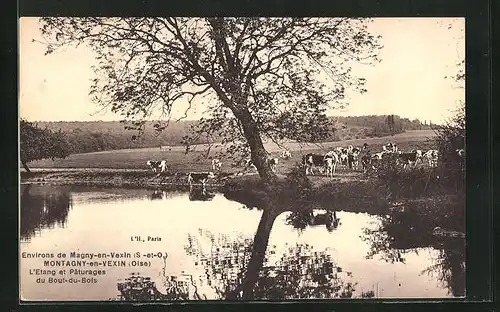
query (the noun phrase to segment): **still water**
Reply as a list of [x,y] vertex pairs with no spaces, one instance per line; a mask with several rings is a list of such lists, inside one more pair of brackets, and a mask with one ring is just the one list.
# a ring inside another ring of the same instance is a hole
[[[21,185],[21,239],[20,292],[23,300],[49,300],[53,301],[84,300],[201,300],[225,299],[241,285],[246,273],[245,269],[251,255],[255,236],[262,214],[262,210],[250,209],[240,203],[226,199],[222,194],[214,194],[208,198],[200,198],[187,193],[141,190]],[[396,240],[383,229],[383,216],[337,210],[337,227],[327,229],[325,225],[309,226],[302,230],[295,229],[287,220],[291,212],[284,212],[276,218],[271,230],[264,260],[255,283],[254,299],[312,298],[438,298],[464,295],[465,275],[463,242],[429,244],[425,242],[392,248],[390,242]],[[70,257],[72,253],[82,255],[93,254],[94,259]],[[111,258],[111,252],[126,256],[123,258]]]

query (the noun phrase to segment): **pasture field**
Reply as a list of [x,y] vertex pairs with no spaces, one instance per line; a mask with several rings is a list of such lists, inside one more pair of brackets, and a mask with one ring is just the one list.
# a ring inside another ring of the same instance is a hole
[[[211,170],[211,158],[201,157],[208,146],[198,145],[192,147],[192,151],[186,154],[184,146],[173,146],[162,150],[158,147],[150,148],[115,150],[71,155],[65,159],[35,161],[29,164],[30,168],[37,169],[56,169],[56,171],[75,171],[93,168],[103,170],[148,171],[150,170],[146,164],[146,160],[166,160],[169,167],[168,170],[171,174],[176,173],[183,173],[191,171],[204,171]],[[282,144],[291,151],[292,157],[287,160],[280,159],[277,168],[277,174],[286,174],[294,164],[301,161],[302,156],[308,153],[324,153],[338,146],[346,146],[351,145],[360,147],[365,143],[369,144],[371,152],[377,152],[382,150],[382,145],[392,142],[396,143],[401,151],[408,151],[412,149],[419,149],[426,150],[432,147],[431,138],[436,134],[431,130],[414,130],[392,136],[329,142],[318,144],[302,144],[291,142]],[[243,167],[234,165],[234,161],[226,157],[220,157],[223,163],[222,172],[229,173],[241,172]],[[271,153],[272,157],[279,157],[282,149],[273,143],[266,143],[266,149]],[[213,146],[209,156],[214,156],[219,147]],[[349,175],[353,172],[345,173]]]

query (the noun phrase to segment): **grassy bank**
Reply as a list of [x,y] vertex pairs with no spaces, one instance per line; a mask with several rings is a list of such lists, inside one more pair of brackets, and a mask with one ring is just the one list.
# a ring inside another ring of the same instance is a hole
[[[145,171],[137,170],[133,171],[123,170],[102,170],[57,170],[37,171],[29,173],[25,172],[21,172],[21,184],[40,184],[38,183],[50,184],[82,186],[126,188],[160,189],[171,190],[188,191],[189,187],[186,174],[178,174],[157,176],[149,171]],[[227,178],[227,174],[220,174],[214,180],[210,180],[207,184],[207,188],[219,189]]]
[[[230,157],[233,155],[216,156],[217,153],[222,151],[220,147],[214,146],[210,149],[210,155],[207,156],[204,152],[208,147],[207,145],[195,145],[189,153],[185,154],[185,149],[181,146],[172,147],[167,150],[160,150],[160,148],[146,148],[115,150],[71,155],[65,159],[45,160],[34,161],[28,164],[32,168],[44,168],[79,169],[91,168],[108,169],[146,170],[150,168],[145,164],[149,160],[166,160],[171,172],[185,173],[191,171],[202,171],[211,170],[211,157],[219,157],[223,164],[222,171],[226,173],[236,173],[242,170],[242,165],[234,165],[235,160]],[[429,139],[434,136],[433,131],[410,131],[393,136],[333,142],[327,142],[320,144],[300,144],[292,142],[282,144],[291,151],[292,157],[286,161],[280,158],[277,168],[277,174],[286,174],[296,163],[301,161],[302,156],[310,152],[315,153],[324,153],[338,146],[346,146],[351,145],[360,147],[365,143],[369,144],[373,151],[381,151],[384,144],[395,142],[401,150],[424,149],[431,147]],[[273,143],[265,143],[266,150],[270,152],[273,158],[281,155],[282,149]]]

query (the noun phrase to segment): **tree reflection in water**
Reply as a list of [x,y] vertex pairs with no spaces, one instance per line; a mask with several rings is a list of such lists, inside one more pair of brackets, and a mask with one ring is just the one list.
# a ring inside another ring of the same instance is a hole
[[[464,201],[436,202],[429,206],[429,202],[421,201],[410,201],[392,210],[386,216],[379,216],[380,224],[373,228],[365,228],[362,239],[370,244],[370,250],[366,257],[371,258],[376,255],[388,262],[405,262],[404,255],[413,252],[417,254],[420,248],[435,248],[439,254],[433,260],[434,264],[422,271],[422,274],[437,275],[438,280],[447,288],[450,294],[457,297],[465,295],[465,241],[461,238],[433,235],[433,229],[438,225],[447,224],[448,228],[456,229],[460,231],[464,231],[464,223],[461,214],[465,212]],[[434,213],[435,209],[434,205],[442,205],[440,213]]]
[[20,210],[21,210],[20,221],[20,232],[22,240],[29,240],[44,228],[52,228],[56,225],[60,227],[65,227],[69,210],[72,204],[70,194],[62,188],[55,188],[48,186],[41,186],[23,185],[21,189]]
[[[206,248],[201,240],[194,236],[188,235],[189,244],[184,248],[187,254],[194,257],[195,266],[201,266],[204,274],[198,278],[191,276],[180,283],[181,276],[173,286],[157,289],[153,282],[147,283],[143,277],[133,276],[124,282],[118,284],[121,299],[129,301],[207,299],[196,292],[201,286],[206,285],[212,290],[217,299],[228,299],[231,295],[236,293],[236,298],[241,298],[240,286],[244,280],[244,275],[252,253],[252,240],[241,236],[235,238],[227,235],[217,235],[200,229],[200,237],[211,242]],[[252,299],[260,300],[267,299],[351,298],[355,289],[355,283],[342,281],[351,276],[351,272],[345,272],[333,262],[330,255],[325,251],[316,251],[308,244],[291,245],[280,258],[272,262],[270,256],[276,255],[276,246],[271,246],[265,258],[262,269],[258,273]],[[170,280],[166,285],[173,285]]]

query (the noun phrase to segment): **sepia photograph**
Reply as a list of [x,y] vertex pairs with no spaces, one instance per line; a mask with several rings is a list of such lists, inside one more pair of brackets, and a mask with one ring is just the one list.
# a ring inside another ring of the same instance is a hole
[[462,298],[466,296],[465,69],[465,18],[239,17],[20,17],[19,22],[19,290],[21,302],[108,301],[174,302],[208,300],[246,301],[311,299]]

